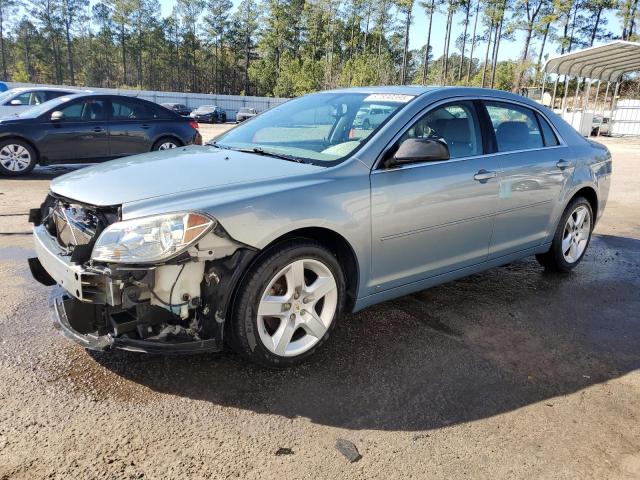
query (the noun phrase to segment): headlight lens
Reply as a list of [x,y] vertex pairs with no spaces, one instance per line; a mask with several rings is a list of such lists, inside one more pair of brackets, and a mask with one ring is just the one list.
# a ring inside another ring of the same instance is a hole
[[104,230],[98,239],[93,249],[92,260],[117,263],[147,263],[165,260],[183,251],[215,226],[215,220],[199,213],[173,213],[175,214],[162,215],[130,220],[114,223]]

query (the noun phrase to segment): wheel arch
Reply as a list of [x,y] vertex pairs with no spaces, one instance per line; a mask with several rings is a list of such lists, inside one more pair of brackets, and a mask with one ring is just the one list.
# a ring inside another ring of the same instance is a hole
[[592,209],[593,216],[594,222],[598,217],[598,198],[596,190],[590,186],[583,186],[571,195],[567,203],[567,205],[577,197],[584,197],[589,203]]
[[350,312],[353,310],[356,301],[360,278],[360,272],[357,257],[353,248],[345,237],[333,230],[322,227],[303,227],[288,232],[278,237],[265,246],[258,258],[263,254],[281,242],[299,238],[309,239],[318,242],[333,252],[342,267],[345,278],[346,288],[346,294],[345,311]]
[[163,133],[159,135],[158,135],[156,139],[152,142],[151,149],[152,152],[161,140],[166,139],[171,139],[175,140],[180,144],[177,146],[183,146],[185,145],[185,141],[176,134],[172,133]]

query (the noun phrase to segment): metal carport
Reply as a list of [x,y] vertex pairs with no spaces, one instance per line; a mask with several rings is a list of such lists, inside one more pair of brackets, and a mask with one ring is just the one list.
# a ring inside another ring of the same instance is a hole
[[[550,59],[545,63],[542,87],[543,97],[546,80],[549,74],[556,74],[551,99],[551,108],[555,106],[556,95],[560,76],[564,77],[564,92],[561,104],[561,115],[580,132],[588,135],[591,131],[592,121],[594,114],[601,113],[603,119],[610,89],[613,84],[613,94],[610,101],[611,118],[612,122],[609,126],[610,134],[613,127],[613,122],[625,122],[635,128],[627,129],[626,134],[640,135],[640,102],[638,102],[637,114],[629,116],[628,106],[625,118],[615,118],[614,113],[615,102],[622,76],[627,73],[640,71],[640,43],[618,40],[606,44],[588,48],[565,54]],[[577,77],[575,94],[572,103],[571,114],[567,115],[567,97],[569,82],[572,77]],[[593,82],[597,82],[595,98],[590,113],[590,90]],[[604,98],[599,104],[598,99],[602,82],[606,82],[606,88]],[[576,120],[577,111],[581,112]],[[580,104],[578,99],[581,92]]]

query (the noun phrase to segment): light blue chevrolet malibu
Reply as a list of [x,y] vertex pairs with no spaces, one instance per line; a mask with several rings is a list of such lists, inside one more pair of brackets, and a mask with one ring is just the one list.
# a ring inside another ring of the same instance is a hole
[[532,255],[548,270],[566,272],[577,266],[586,252],[595,223],[602,214],[610,185],[611,156],[605,147],[585,139],[545,107],[517,95],[499,91],[466,88],[372,87],[329,91],[308,95],[282,104],[223,134],[206,146],[194,146],[124,158],[71,173],[54,180],[43,206],[31,211],[37,256],[29,260],[33,276],[46,285],[57,285],[50,298],[55,317],[64,333],[89,349],[184,353],[216,351],[227,345],[248,359],[269,367],[292,366],[315,352],[328,338],[342,312],[356,310]]

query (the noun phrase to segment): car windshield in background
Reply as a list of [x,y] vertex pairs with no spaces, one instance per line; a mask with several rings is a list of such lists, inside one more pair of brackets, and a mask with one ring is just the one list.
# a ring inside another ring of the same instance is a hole
[[215,106],[201,106],[203,107],[199,107],[194,111],[197,113],[207,113],[212,112],[215,110]]
[[52,109],[61,104],[65,103],[74,98],[76,98],[75,94],[61,96],[56,98],[45,102],[21,112],[16,115],[22,118],[35,118]]
[[262,113],[250,122],[242,125],[216,138],[215,143],[219,147],[239,150],[256,151],[262,154],[284,155],[312,163],[326,166],[343,160],[365,143],[372,133],[414,97],[410,95],[375,93],[319,93],[305,96],[285,103]]

